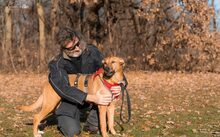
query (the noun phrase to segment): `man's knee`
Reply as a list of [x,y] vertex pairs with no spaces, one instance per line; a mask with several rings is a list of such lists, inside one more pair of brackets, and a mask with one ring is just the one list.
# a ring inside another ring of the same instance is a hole
[[70,127],[71,126],[67,127],[64,127],[60,126],[58,127],[61,132],[62,132],[64,136],[71,137],[73,137],[75,135],[79,135],[80,133],[81,132],[79,127],[74,127],[76,126],[72,127],[74,126]]
[[63,134],[68,137],[73,137],[75,135],[79,135],[80,133],[80,121],[75,119],[69,118],[71,117],[62,116],[60,117],[58,117],[58,127]]
[[80,129],[79,128],[77,129],[78,128],[68,127],[70,128],[63,129],[61,128],[62,131],[65,136],[69,137],[73,137],[75,135],[79,135],[80,133]]
[[93,125],[98,127],[98,114],[97,110],[93,110],[95,109],[91,110],[88,116],[86,123],[89,123]]

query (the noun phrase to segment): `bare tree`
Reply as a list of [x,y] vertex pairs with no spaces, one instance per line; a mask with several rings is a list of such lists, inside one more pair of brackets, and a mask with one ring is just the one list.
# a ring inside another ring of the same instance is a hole
[[[40,69],[46,68],[46,61],[56,54],[60,50],[56,46],[55,34],[59,28],[66,26],[71,27],[80,32],[88,38],[88,42],[95,44],[100,48],[105,56],[112,55],[118,55],[125,58],[127,63],[130,68],[141,69],[164,70],[185,70],[189,71],[206,69],[212,71],[211,63],[219,56],[213,37],[214,33],[210,32],[210,21],[213,21],[213,29],[215,32],[217,28],[216,17],[208,5],[207,0],[171,0],[167,1],[161,0],[123,0],[119,1],[115,0],[61,0],[43,1],[39,3],[40,0],[29,0],[38,4],[30,6],[19,0],[14,0],[20,3],[20,7],[10,9],[10,8],[3,6],[2,11],[5,9],[4,14],[4,22],[0,23],[0,28],[4,28],[4,33],[0,33],[5,36],[0,38],[2,41],[2,51],[0,55],[3,59],[2,62],[6,67],[12,65],[11,70],[28,69],[39,70],[38,67],[40,63]],[[213,9],[215,0],[211,1]],[[12,10],[13,15],[10,17],[10,10]],[[18,24],[19,20],[22,20],[20,24]],[[8,34],[13,33],[12,37]],[[13,24],[8,23],[13,21]],[[44,53],[47,49],[47,54]]]
[[3,55],[3,59],[2,63],[4,67],[8,67],[9,60],[10,58],[9,53],[11,49],[12,43],[12,23],[11,10],[10,6],[5,6],[5,11],[4,9],[5,15],[5,27],[4,38],[2,46]]
[[212,0],[211,3],[213,10],[214,14],[213,12],[213,31],[215,31],[216,33],[217,29],[216,16],[215,12],[216,14],[215,7],[215,3],[214,5],[215,1],[216,0]]
[[55,43],[55,35],[57,27],[57,20],[56,15],[57,17],[58,4],[59,0],[52,0],[51,3],[51,11],[50,15],[51,29],[51,44],[54,45]]
[[46,41],[45,28],[45,19],[44,10],[41,4],[38,1],[37,6],[37,10],[39,21],[39,45],[40,47],[39,51],[40,65],[40,69],[41,71],[44,67],[45,68],[46,63],[45,58],[45,53],[46,43],[45,39]]

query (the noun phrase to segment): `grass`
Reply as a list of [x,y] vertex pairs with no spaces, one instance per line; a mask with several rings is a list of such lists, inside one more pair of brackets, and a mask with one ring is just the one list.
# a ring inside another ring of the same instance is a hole
[[[220,137],[220,88],[219,82],[220,80],[220,76],[217,74],[208,73],[204,74],[192,74],[172,73],[172,74],[164,72],[154,73],[147,72],[143,73],[139,72],[133,72],[126,74],[130,83],[128,89],[130,93],[132,104],[132,119],[130,123],[126,124],[122,124],[119,119],[119,110],[120,102],[118,105],[116,112],[116,120],[115,128],[117,132],[126,137],[214,137]],[[41,86],[46,79],[47,75],[36,75],[32,76],[21,74],[17,76],[13,75],[6,75],[2,74],[0,77],[1,82],[0,99],[0,137],[32,137],[32,112],[21,112],[15,109],[16,106],[23,104],[29,104],[35,101],[40,93]],[[58,131],[55,125],[45,127],[43,137],[63,137]],[[83,131],[81,136],[102,137],[99,135],[89,135]]]

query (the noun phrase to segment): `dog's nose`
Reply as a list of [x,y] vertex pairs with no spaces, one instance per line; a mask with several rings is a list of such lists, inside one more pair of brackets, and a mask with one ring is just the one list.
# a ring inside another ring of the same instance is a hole
[[111,71],[110,70],[110,66],[109,68],[106,64],[104,67],[104,70],[107,72]]
[[109,67],[107,66],[103,68],[104,70],[104,77],[108,79],[112,77],[114,75],[115,71]]

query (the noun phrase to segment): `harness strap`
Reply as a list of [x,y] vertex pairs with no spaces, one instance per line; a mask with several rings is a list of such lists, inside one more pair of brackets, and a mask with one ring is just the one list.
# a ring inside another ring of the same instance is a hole
[[98,76],[102,83],[108,90],[111,94],[113,98],[113,94],[110,90],[109,87],[106,86],[103,80],[99,74]]
[[88,82],[90,74],[87,74],[84,81],[84,92],[87,93],[88,93]]
[[78,87],[78,81],[81,74],[79,73],[77,73],[76,80],[75,78],[74,85],[76,87]]

